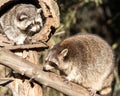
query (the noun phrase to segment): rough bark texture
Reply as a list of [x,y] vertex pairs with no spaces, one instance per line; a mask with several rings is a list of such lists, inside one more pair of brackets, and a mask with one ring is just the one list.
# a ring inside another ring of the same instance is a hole
[[52,34],[54,34],[55,30],[55,28],[59,27],[59,9],[56,2],[53,0],[39,0],[39,4],[40,4],[43,10],[44,15],[46,19],[45,25],[44,26],[42,30],[40,31],[42,32],[40,32],[34,36],[33,37],[32,39],[34,40],[38,40],[36,41],[40,40],[44,41],[48,41]]

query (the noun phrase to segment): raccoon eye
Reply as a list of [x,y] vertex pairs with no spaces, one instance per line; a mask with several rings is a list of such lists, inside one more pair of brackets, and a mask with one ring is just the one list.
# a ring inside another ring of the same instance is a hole
[[36,24],[40,25],[40,22],[36,22]]
[[57,64],[51,61],[49,61],[50,65],[54,67],[58,67]]
[[19,21],[23,21],[29,17],[26,15],[22,15],[19,17]]

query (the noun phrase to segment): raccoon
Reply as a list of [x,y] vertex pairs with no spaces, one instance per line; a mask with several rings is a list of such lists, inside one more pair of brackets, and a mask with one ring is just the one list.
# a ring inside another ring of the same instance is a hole
[[113,53],[111,47],[101,38],[95,35],[87,34],[78,34],[80,35],[76,35],[63,40],[57,44],[52,47],[54,48],[51,48],[45,60],[46,60],[46,64],[44,64],[43,69],[46,71],[51,70],[54,68],[63,72],[64,72],[65,76],[66,79],[73,82],[81,85],[89,89],[94,93],[98,92],[101,94],[106,94],[110,93],[111,89],[111,85],[113,78],[114,59]]
[[34,5],[30,4],[18,4],[16,5],[7,12],[0,17],[0,27],[2,31],[0,31],[0,33],[5,34],[8,38],[9,39],[13,41],[17,44],[24,44],[24,42],[27,37],[28,36],[32,36],[36,33],[40,31],[43,25],[43,23],[42,18],[40,12],[41,14],[41,8],[36,8]]

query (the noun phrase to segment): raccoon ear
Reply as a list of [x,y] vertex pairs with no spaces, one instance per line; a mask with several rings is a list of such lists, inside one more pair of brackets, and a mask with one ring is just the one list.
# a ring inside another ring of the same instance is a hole
[[41,13],[42,9],[43,8],[39,8],[38,10],[37,8],[37,13]]
[[64,57],[67,55],[68,51],[68,49],[63,49],[60,54],[61,55]]

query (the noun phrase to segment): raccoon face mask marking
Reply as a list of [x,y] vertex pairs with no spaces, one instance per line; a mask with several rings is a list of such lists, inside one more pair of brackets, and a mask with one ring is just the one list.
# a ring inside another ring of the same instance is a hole
[[41,9],[37,9],[32,6],[33,7],[23,8],[25,9],[17,13],[17,15],[16,22],[15,22],[17,27],[21,30],[25,32],[25,34],[29,35],[27,36],[32,36],[36,33],[39,32],[43,25],[42,23],[42,19],[40,13],[41,13]]

